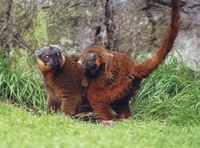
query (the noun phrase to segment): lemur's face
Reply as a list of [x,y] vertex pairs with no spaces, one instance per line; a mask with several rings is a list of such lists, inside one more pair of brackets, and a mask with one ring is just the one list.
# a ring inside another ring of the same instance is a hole
[[100,65],[100,60],[99,56],[95,53],[87,53],[83,55],[82,55],[80,59],[79,58],[78,62],[82,67],[85,72],[92,76],[96,75],[97,72]]
[[50,46],[45,46],[40,49],[37,51],[36,52],[37,59],[39,66],[42,71],[47,71],[55,68],[59,68],[63,66],[65,62],[65,58],[64,55],[63,55],[61,50],[58,46],[54,45],[48,45]]

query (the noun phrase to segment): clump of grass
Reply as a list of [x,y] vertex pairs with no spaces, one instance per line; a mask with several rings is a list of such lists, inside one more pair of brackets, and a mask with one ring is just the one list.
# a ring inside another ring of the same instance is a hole
[[[46,97],[44,91],[41,81],[38,77],[33,74],[29,73],[28,75],[24,74],[28,71],[30,72],[27,68],[28,66],[26,67],[22,70],[22,68],[16,68],[15,70],[10,59],[8,58],[3,57],[1,53],[0,55],[0,94],[3,98],[7,98],[18,103],[25,105],[30,105],[34,107],[40,108],[44,108],[45,100]],[[23,60],[19,58],[21,57],[17,57],[17,60]],[[21,66],[25,66],[21,62]],[[21,71],[16,71],[20,69]],[[24,55],[27,56],[29,55]],[[22,61],[25,62],[27,61]]]
[[146,79],[142,82],[142,86],[137,95],[133,104],[132,102],[133,113],[135,118],[150,118],[169,121],[169,123],[175,123],[179,125],[186,124],[200,124],[200,111],[199,113],[200,105],[200,78],[199,74],[195,71],[188,68],[183,63],[179,61],[173,56],[171,56],[167,63],[162,65]]

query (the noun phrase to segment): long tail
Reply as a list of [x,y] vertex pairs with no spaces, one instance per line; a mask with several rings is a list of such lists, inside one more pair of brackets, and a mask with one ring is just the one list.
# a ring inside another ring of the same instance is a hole
[[134,70],[136,72],[136,76],[143,78],[149,75],[152,71],[156,69],[160,63],[164,60],[166,56],[172,48],[176,37],[178,33],[180,18],[180,10],[181,0],[171,0],[171,6],[172,8],[171,13],[171,17],[167,32],[165,36],[164,40],[161,46],[157,52],[149,59],[148,59],[141,63],[135,65]]

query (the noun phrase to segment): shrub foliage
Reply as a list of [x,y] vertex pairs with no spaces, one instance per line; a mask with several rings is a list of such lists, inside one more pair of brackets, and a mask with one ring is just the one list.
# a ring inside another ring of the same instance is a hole
[[134,117],[138,118],[142,118],[146,117],[151,118],[162,120],[167,120],[172,121],[178,124],[200,123],[200,115],[199,111],[200,107],[200,78],[199,73],[186,67],[183,63],[179,61],[175,57],[171,56],[165,64],[163,64],[149,77],[142,82],[142,87],[139,91],[135,99],[135,101],[132,105]]

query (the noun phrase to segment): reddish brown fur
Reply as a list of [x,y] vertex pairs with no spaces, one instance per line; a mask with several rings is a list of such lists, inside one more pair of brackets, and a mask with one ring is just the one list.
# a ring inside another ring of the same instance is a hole
[[46,66],[42,60],[38,56],[37,58],[38,64],[40,69],[42,73],[45,86],[48,95],[47,102],[47,111],[51,110],[51,109],[55,111],[60,111],[66,115],[72,116],[76,114],[77,112],[78,107],[80,106],[78,113],[79,112],[84,112],[88,111],[88,107],[86,110],[86,107],[80,105],[83,103],[88,104],[85,102],[83,102],[84,93],[81,84],[81,80],[83,79],[84,75],[84,74],[81,67],[77,64],[78,57],[66,57],[65,55],[65,60],[61,63],[60,67],[55,69],[50,66]]
[[[90,79],[94,74],[95,76],[98,70],[101,65],[101,61],[100,63],[101,60],[99,56],[97,55],[99,54],[93,53],[86,53],[82,55],[81,55],[78,61],[76,62],[79,63],[81,65],[85,74],[84,80],[83,78],[82,81],[82,86],[85,88],[87,88],[89,84]],[[87,63],[89,62],[90,64],[88,65]]]
[[[114,81],[111,83],[106,83],[105,67],[100,67],[99,72],[92,80],[89,87],[87,95],[88,100],[94,111],[104,120],[108,120],[115,119],[115,115],[113,112],[114,110],[117,115],[116,117],[121,119],[128,118],[131,114],[129,103],[130,98],[134,95],[136,91],[139,87],[142,79],[148,76],[151,72],[157,68],[159,64],[163,61],[168,53],[171,49],[173,45],[175,39],[177,35],[179,26],[180,0],[171,0],[172,8],[172,14],[169,26],[164,41],[159,50],[155,53],[153,57],[139,64],[135,64],[132,59],[122,54],[115,52],[110,51],[108,52],[114,55],[110,70],[114,76]],[[91,45],[89,49],[94,49],[91,51],[96,52],[100,51],[101,54],[102,47],[98,45]],[[88,48],[83,52],[88,51]]]
[[88,57],[88,55],[87,54],[95,51],[95,53],[96,53],[98,57],[97,56],[96,61],[94,61],[97,67],[99,67],[103,64],[105,64],[105,72],[107,79],[107,80],[111,81],[113,78],[113,74],[112,74],[110,69],[112,64],[113,56],[109,51],[100,46],[98,46],[98,50],[96,50],[96,46],[94,44],[93,46],[89,46],[89,47],[85,49],[81,55],[81,58],[78,60],[81,62],[86,62]]

